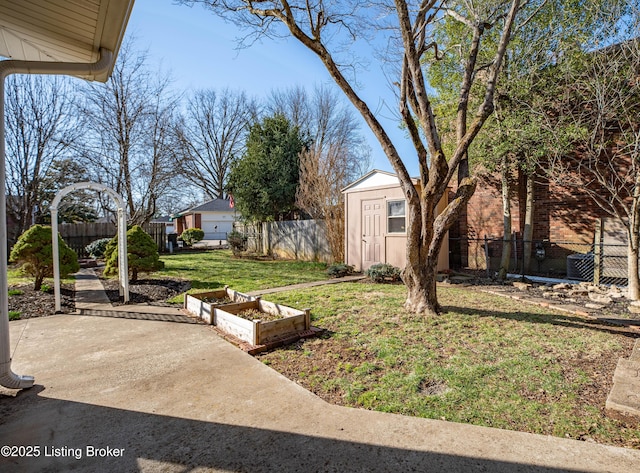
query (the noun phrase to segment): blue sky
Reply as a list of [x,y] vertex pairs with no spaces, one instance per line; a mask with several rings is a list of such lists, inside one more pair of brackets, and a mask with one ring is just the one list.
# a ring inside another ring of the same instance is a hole
[[[198,6],[192,8],[174,5],[171,0],[136,0],[128,26],[127,35],[135,35],[137,49],[148,49],[150,64],[171,72],[176,87],[182,90],[205,88],[221,89],[227,87],[243,90],[258,98],[266,96],[274,89],[297,85],[334,84],[318,58],[292,38],[273,40],[266,38],[246,49],[237,49],[237,38],[243,35],[237,28]],[[380,109],[381,118],[401,153],[407,156],[415,155],[412,146],[391,117],[392,113],[379,104],[386,104],[395,109],[395,104],[385,78],[372,61],[368,69],[359,71],[359,82],[364,85],[358,90],[373,109]],[[361,131],[369,142],[372,152],[372,166],[379,169],[393,171],[379,145],[363,120]],[[407,162],[410,173],[416,174],[417,167],[410,158]]]

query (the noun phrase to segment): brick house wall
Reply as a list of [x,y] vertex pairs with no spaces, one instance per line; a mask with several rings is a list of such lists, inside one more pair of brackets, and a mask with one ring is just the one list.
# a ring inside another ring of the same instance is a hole
[[[609,216],[593,202],[589,196],[574,189],[563,187],[544,178],[537,177],[535,187],[533,242],[544,242],[549,258],[557,258],[559,267],[570,252],[588,251],[587,244],[593,243],[596,223],[599,219]],[[484,238],[499,240],[503,239],[503,220],[500,175],[496,173],[481,176],[475,193],[469,201],[466,214],[461,216],[457,225],[459,229],[468,228],[466,233],[459,231],[460,239],[451,242],[450,247],[452,251],[450,261],[453,268],[467,267],[486,269]],[[511,199],[512,229],[518,239],[522,238],[525,223],[526,185],[526,177],[521,173],[513,173],[511,184],[513,194]],[[501,246],[500,242],[492,242],[490,250],[490,257],[497,257]],[[450,238],[456,240],[455,232]],[[456,250],[461,254],[454,254]]]

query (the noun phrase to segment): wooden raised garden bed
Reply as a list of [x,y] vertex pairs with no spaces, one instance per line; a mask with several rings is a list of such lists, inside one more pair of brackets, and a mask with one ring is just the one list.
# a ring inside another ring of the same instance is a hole
[[214,324],[223,331],[232,335],[241,340],[256,346],[266,344],[289,334],[310,330],[310,309],[299,310],[266,301],[256,298],[255,300],[224,305],[216,308]]
[[226,285],[224,289],[210,292],[195,294],[185,294],[184,307],[187,311],[209,324],[214,325],[220,330],[254,346],[263,345],[286,336],[310,330],[310,309],[300,310],[270,302],[229,289]]
[[194,294],[185,294],[184,303],[184,307],[187,311],[209,324],[215,324],[215,311],[217,307],[226,304],[256,300],[256,298],[231,289],[226,285],[224,289],[202,293]]

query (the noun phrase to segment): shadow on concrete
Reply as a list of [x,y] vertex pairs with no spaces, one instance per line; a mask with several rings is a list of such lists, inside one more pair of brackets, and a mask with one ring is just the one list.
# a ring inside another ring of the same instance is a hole
[[[0,471],[38,472],[43,471],[117,471],[122,472],[155,471],[187,472],[194,471],[276,472],[405,472],[409,471],[428,472],[547,472],[570,471],[531,465],[368,444],[251,427],[200,421],[125,410],[43,397],[43,386],[35,386],[32,390],[20,392],[14,397],[0,394],[0,445],[40,446],[40,456],[30,458],[0,457]],[[87,447],[123,449],[120,456],[89,456]],[[425,448],[429,448],[429,439],[425,438]],[[56,453],[61,456],[44,456]],[[337,436],[341,429],[336,427]]]
[[202,324],[199,320],[194,317],[190,317],[186,315],[176,315],[172,314],[143,312],[144,308],[140,306],[136,307],[132,306],[126,306],[129,310],[90,309],[80,309],[78,312],[82,315],[104,317],[120,318],[124,319],[145,320],[169,322],[192,324]]

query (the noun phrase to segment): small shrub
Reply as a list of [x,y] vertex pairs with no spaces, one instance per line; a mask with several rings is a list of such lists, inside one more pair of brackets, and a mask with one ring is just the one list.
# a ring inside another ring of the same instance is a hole
[[[136,225],[127,231],[127,251],[129,275],[132,282],[137,281],[139,273],[149,273],[164,269],[164,262],[159,260],[159,255],[156,243],[140,226]],[[118,241],[116,236],[108,244],[105,251],[105,268],[103,274],[106,276],[113,276],[118,274]]]
[[17,289],[9,289],[8,291],[8,295],[11,296],[21,295],[25,293],[21,290]]
[[353,274],[354,270],[354,266],[348,265],[344,263],[334,264],[330,265],[327,269],[327,274],[332,278],[338,278],[346,276]]
[[52,291],[52,289],[48,284],[44,283],[43,283],[40,289],[41,292],[48,293]]
[[188,246],[192,246],[195,243],[201,241],[204,237],[204,231],[199,228],[190,228],[183,231],[179,238]]
[[107,245],[111,240],[110,238],[103,238],[94,241],[85,247],[85,251],[88,253],[91,258],[103,258]]
[[[52,230],[50,226],[34,225],[21,235],[11,251],[10,260],[19,264],[23,272],[34,278],[34,290],[40,290],[45,277],[53,277],[53,257]],[[79,266],[76,253],[66,244],[60,235],[58,235],[59,263],[60,276],[65,277],[79,270]]]
[[400,269],[392,265],[385,263],[379,263],[373,265],[365,271],[366,276],[370,278],[373,282],[380,283],[387,281],[394,282],[400,280]]
[[8,314],[9,321],[18,320],[21,318],[21,312],[17,311],[9,311]]
[[227,241],[232,249],[234,256],[245,250],[248,238],[239,232],[235,230],[227,234]]

